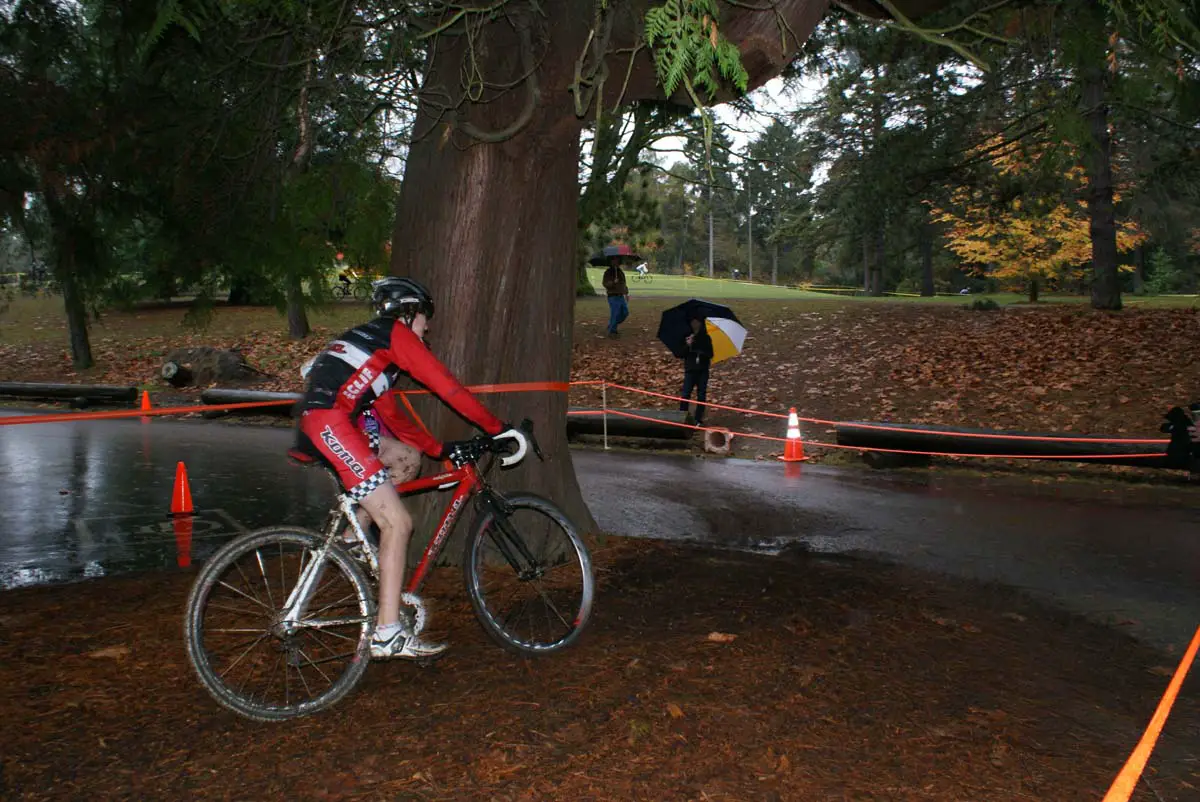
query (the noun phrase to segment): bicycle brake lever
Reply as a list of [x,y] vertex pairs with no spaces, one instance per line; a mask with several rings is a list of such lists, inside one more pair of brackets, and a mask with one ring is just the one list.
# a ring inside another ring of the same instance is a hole
[[521,423],[519,427],[526,436],[531,448],[540,461],[544,461],[544,455],[536,439],[533,429],[533,423],[530,419],[526,418]]

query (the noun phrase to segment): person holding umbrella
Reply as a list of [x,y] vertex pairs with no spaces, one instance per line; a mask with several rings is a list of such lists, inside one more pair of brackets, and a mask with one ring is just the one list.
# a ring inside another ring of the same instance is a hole
[[680,410],[686,412],[689,408],[689,399],[694,388],[697,402],[694,417],[696,425],[702,426],[706,409],[705,405],[710,366],[714,353],[713,341],[705,329],[704,320],[702,316],[693,316],[689,321],[691,332],[685,339],[686,351],[684,358],[684,377],[681,395]]
[[610,315],[607,333],[608,337],[614,339],[620,337],[617,326],[629,317],[628,297],[629,293],[625,274],[621,267],[622,257],[618,256],[610,257],[609,266],[603,275],[602,282],[607,294],[610,311]]
[[618,327],[629,315],[628,297],[629,293],[626,277],[621,267],[622,263],[640,261],[641,257],[626,245],[612,245],[604,248],[589,259],[590,264],[598,266],[608,265],[601,281],[606,291],[610,310],[610,315],[607,332],[608,337],[614,339],[619,337]]
[[746,337],[746,330],[730,307],[694,298],[662,312],[657,337],[676,357],[684,360],[684,380],[681,394],[680,411],[688,412],[692,389],[696,391],[697,408],[694,418],[696,424],[703,425],[706,410],[707,388],[710,366],[738,355],[742,350]]

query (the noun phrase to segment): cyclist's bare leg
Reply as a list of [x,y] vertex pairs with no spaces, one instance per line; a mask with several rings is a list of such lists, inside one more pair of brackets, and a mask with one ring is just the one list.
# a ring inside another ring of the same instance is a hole
[[398,622],[402,588],[406,567],[406,554],[413,527],[412,518],[392,483],[385,483],[371,492],[360,502],[380,529],[379,565],[380,569],[377,627],[388,627]]
[[[405,574],[408,543],[413,529],[412,518],[392,484],[386,484],[369,494],[361,501],[360,518],[364,509],[380,528],[379,562],[380,566],[379,603],[377,626],[383,627],[398,621],[400,601]],[[394,438],[382,437],[379,446],[379,458],[391,475],[392,482],[399,484],[416,478],[420,468],[421,455],[418,450]]]
[[394,438],[382,436],[378,450],[379,459],[389,471],[394,484],[401,484],[416,479],[420,469],[422,455],[419,450],[401,441]]
[[[393,484],[402,484],[416,479],[420,471],[421,451],[392,437],[381,436],[377,455],[389,472]],[[372,520],[366,510],[360,506],[356,513],[360,527],[366,530]],[[351,527],[348,523],[342,534],[343,540],[348,543],[356,540]]]

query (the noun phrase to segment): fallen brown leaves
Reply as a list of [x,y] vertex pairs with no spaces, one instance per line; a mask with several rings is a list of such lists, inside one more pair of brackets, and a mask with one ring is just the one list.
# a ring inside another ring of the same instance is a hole
[[[1100,313],[1080,306],[1008,307],[996,312],[971,312],[957,305],[830,303],[817,309],[787,302],[736,303],[736,310],[750,332],[743,355],[713,367],[708,400],[746,409],[785,413],[793,405],[803,418],[908,422],[990,429],[1157,437],[1162,414],[1171,406],[1200,399],[1200,316],[1195,309],[1128,309],[1119,313]],[[654,337],[659,307],[634,312],[619,341],[600,339],[585,319],[575,352],[574,378],[601,379],[676,395],[682,378],[681,366]],[[783,437],[782,421],[714,410],[708,423]],[[671,408],[675,402],[609,390],[609,403]],[[824,426],[808,423],[801,428],[806,439],[832,441]],[[587,389],[588,404],[597,402],[597,390]]]
[[[273,726],[248,722],[224,711],[199,688],[186,661],[178,623],[192,574],[152,575],[6,592],[0,632],[0,711],[4,715],[2,792],[5,799],[167,799],[658,800],[747,799],[1096,800],[1123,762],[1163,689],[1162,656],[1110,629],[1063,618],[1011,592],[860,562],[853,567],[800,556],[768,558],[613,539],[595,554],[601,580],[593,623],[576,647],[558,656],[522,660],[498,649],[479,631],[455,569],[436,570],[426,596],[434,606],[433,626],[454,645],[446,658],[427,670],[401,661],[372,665],[362,686],[330,712]],[[1178,701],[1148,770],[1158,800],[1187,800],[1200,782],[1195,739],[1200,703],[1186,692]],[[740,633],[735,642],[710,643],[706,633]],[[978,633],[935,620],[972,621]]]
[[[1171,406],[1200,398],[1200,316],[1195,309],[1128,309],[1119,313],[1094,312],[1081,305],[1010,306],[996,312],[969,312],[963,306],[892,303],[740,301],[733,305],[749,331],[744,354],[713,368],[708,400],[749,410],[785,413],[794,405],[802,417],[830,420],[875,420],[999,429],[1156,437],[1161,415]],[[272,310],[221,309],[212,329],[201,334],[179,327],[180,310],[142,311],[125,316],[113,312],[92,335],[98,366],[82,375],[70,371],[63,338],[22,344],[0,343],[0,380],[81,381],[154,386],[163,355],[173,347],[202,345],[241,349],[251,364],[273,377],[255,385],[256,389],[294,391],[301,389],[298,367],[350,322],[358,309],[339,310],[336,319],[319,322],[313,337],[297,342],[288,340]],[[655,338],[659,313],[678,300],[635,300],[619,341],[603,338],[606,310],[602,299],[586,299],[577,306],[571,379],[600,380],[671,395],[679,393],[683,366]],[[782,437],[784,428],[779,420],[716,410],[709,417],[710,424]],[[673,408],[676,401],[609,389],[608,404],[633,408]],[[573,389],[572,404],[594,406],[602,400],[599,387]],[[808,440],[831,440],[820,425],[804,424],[803,433]]]

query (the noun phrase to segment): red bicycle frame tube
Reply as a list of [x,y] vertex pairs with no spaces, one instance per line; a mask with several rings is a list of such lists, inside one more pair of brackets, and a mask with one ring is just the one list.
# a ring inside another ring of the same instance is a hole
[[419,479],[396,486],[397,492],[404,496],[432,489],[453,482],[459,483],[442,517],[419,562],[412,572],[404,592],[414,593],[419,589],[429,570],[438,557],[456,522],[467,500],[482,487],[482,480],[474,464],[469,463],[453,471],[426,478]]

